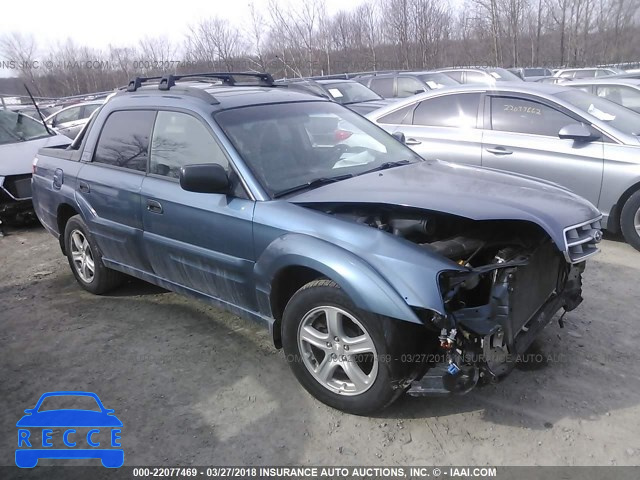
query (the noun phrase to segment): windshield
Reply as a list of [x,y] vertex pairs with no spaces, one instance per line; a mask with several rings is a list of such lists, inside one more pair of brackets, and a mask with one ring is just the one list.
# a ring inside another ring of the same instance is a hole
[[304,102],[251,106],[223,111],[216,114],[215,118],[240,155],[270,195],[275,196],[292,188],[322,179],[357,175],[392,162],[407,160],[411,163],[422,161],[413,151],[361,116],[332,102]]
[[43,124],[23,114],[9,110],[0,110],[0,145],[7,144],[16,143],[33,140],[50,136]]
[[343,83],[334,83],[322,84],[323,88],[327,91],[331,99],[340,104],[347,104],[377,100],[381,100],[383,98],[365,86],[357,82],[345,82]]
[[433,89],[442,88],[448,86],[455,86],[460,84],[458,82],[449,76],[443,73],[435,72],[433,73],[423,74],[419,75],[420,80],[421,80],[428,86]]
[[487,72],[498,81],[522,81],[521,78],[505,69],[501,68],[487,68]]
[[556,96],[585,112],[609,124],[613,127],[622,132],[629,135],[640,135],[640,114],[600,97],[578,90],[573,90],[556,93]]

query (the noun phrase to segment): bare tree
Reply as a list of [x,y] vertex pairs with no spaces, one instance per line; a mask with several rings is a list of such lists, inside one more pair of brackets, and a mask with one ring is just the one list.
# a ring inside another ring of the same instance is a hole
[[37,95],[42,95],[35,81],[35,75],[39,65],[35,63],[38,50],[35,38],[31,35],[24,35],[17,32],[11,32],[0,37],[0,56],[10,62],[14,62],[19,73],[22,78],[35,87]]

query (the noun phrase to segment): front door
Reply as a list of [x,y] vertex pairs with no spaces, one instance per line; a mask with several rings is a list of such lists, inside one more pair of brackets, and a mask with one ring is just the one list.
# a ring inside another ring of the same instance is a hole
[[255,293],[251,284],[254,261],[252,236],[252,220],[255,203],[247,198],[240,186],[231,192],[218,194],[189,192],[182,189],[179,183],[179,168],[191,164],[219,163],[231,174],[231,169],[227,156],[204,121],[190,114],[174,111],[159,111],[151,139],[149,174],[142,184],[142,204],[145,247],[155,275],[176,284],[232,304],[250,308],[255,306]]
[[506,96],[489,96],[488,101],[490,112],[487,116],[490,120],[483,134],[482,166],[489,167],[541,178],[564,186],[597,206],[599,201],[603,172],[603,141],[583,142],[559,138],[558,133],[563,127],[580,121],[544,103],[529,99]]

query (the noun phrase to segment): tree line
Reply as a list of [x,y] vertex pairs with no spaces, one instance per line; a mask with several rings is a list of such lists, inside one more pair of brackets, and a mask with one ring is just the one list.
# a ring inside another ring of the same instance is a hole
[[586,66],[640,61],[640,0],[465,0],[464,6],[455,8],[444,0],[367,0],[352,9],[328,13],[322,0],[269,0],[266,9],[249,3],[249,14],[241,25],[220,17],[212,17],[190,25],[182,42],[170,42],[167,37],[144,37],[135,45],[110,45],[104,49],[89,48],[70,40],[43,51],[34,36],[11,33],[0,36],[0,58],[17,70],[19,77],[42,96],[61,96],[108,90],[125,84],[136,75],[151,76],[166,73],[190,73],[204,71],[268,71],[278,78],[376,70],[405,69],[428,69],[447,66],[480,65],[504,66]]

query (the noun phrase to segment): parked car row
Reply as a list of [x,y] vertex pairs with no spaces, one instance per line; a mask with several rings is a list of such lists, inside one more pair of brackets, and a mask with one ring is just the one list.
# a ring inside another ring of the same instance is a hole
[[[127,274],[219,306],[268,326],[275,346],[284,349],[289,365],[302,386],[323,403],[362,415],[386,408],[402,394],[466,393],[476,386],[503,378],[559,310],[572,311],[582,302],[581,281],[586,261],[599,251],[602,214],[589,200],[551,182],[468,164],[482,164],[483,136],[506,124],[491,112],[500,111],[526,126],[528,116],[554,116],[542,108],[553,101],[555,93],[541,88],[535,105],[523,104],[513,84],[497,87],[457,86],[412,96],[381,108],[386,121],[393,114],[394,136],[343,105],[332,83],[308,83],[322,94],[277,83],[267,74],[214,73],[134,80],[100,108],[70,146],[41,148],[33,165],[33,199],[38,218],[57,239],[80,286],[99,295],[120,285]],[[577,125],[568,98],[557,101],[570,123],[556,122],[568,142],[584,142],[593,129],[617,147],[627,127],[606,130],[622,108],[575,89],[566,93],[601,101],[584,118],[590,125]],[[432,138],[417,139],[418,129],[425,114],[442,132],[434,143],[450,137],[451,145],[436,155],[411,150]],[[497,137],[489,147],[496,152],[522,148]],[[456,123],[475,138],[475,144],[457,139]],[[585,148],[606,142],[594,139]],[[597,170],[596,151],[590,169]],[[545,139],[542,134],[522,144]],[[344,98],[350,87],[341,87]]]

